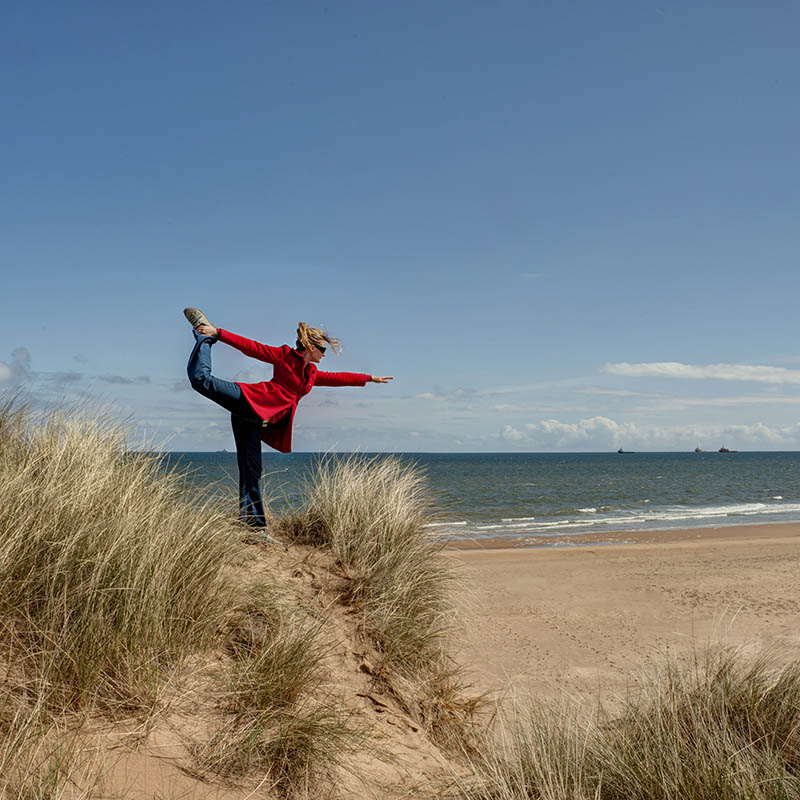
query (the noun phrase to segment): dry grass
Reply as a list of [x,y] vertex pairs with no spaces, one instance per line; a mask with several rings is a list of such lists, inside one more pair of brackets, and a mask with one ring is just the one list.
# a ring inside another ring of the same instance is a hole
[[8,674],[21,683],[50,686],[50,697],[60,705],[76,707],[88,701],[129,709],[151,709],[165,675],[180,665],[185,656],[205,647],[213,638],[231,603],[221,572],[238,539],[230,517],[214,507],[193,508],[184,500],[182,479],[175,473],[163,472],[156,457],[126,453],[124,431],[100,419],[56,412],[40,418],[7,401],[0,408],[0,624]]
[[628,698],[623,711],[612,719],[600,713],[588,716],[585,710],[541,706],[532,701],[517,707],[511,718],[505,718],[496,737],[486,736],[481,757],[475,761],[475,779],[469,786],[463,785],[459,796],[465,800],[660,800],[685,797],[694,800],[787,800],[800,797],[800,662],[778,668],[765,657],[750,661],[733,651],[723,651],[704,658],[687,671],[668,662],[637,695]]
[[[185,480],[149,455],[128,452],[124,429],[96,416],[57,412],[37,415],[17,403],[3,401],[0,414],[0,671],[16,710],[0,730],[0,779],[8,795],[23,797],[62,797],[67,788],[86,784],[75,743],[81,716],[93,712],[151,715],[158,709],[162,691],[196,655],[227,647],[230,667],[225,690],[224,723],[197,754],[206,768],[230,777],[263,773],[265,785],[281,794],[314,795],[362,738],[326,691],[325,653],[317,635],[320,622],[299,606],[281,600],[279,591],[261,587],[242,608],[235,605],[243,589],[228,582],[230,564],[242,562],[241,529],[213,500],[201,507],[187,499]],[[363,614],[363,625],[388,661],[410,674],[426,675],[415,687],[419,695],[455,685],[443,667],[448,578],[435,547],[421,532],[424,505],[417,476],[383,468],[350,475],[368,482],[344,495],[357,502],[358,491],[383,483],[382,494],[361,511],[377,515],[382,537],[371,550],[367,538],[336,536],[336,555],[343,570],[350,570],[348,600]],[[442,728],[446,705],[426,695],[419,703],[433,726]],[[393,497],[394,513],[385,505]]]
[[201,768],[229,777],[245,776],[257,771],[265,774],[264,785],[284,796],[310,797],[332,782],[337,769],[361,742],[361,736],[325,690],[325,650],[320,641],[319,632],[324,620],[316,619],[300,606],[288,599],[280,586],[255,586],[249,602],[242,607],[230,626],[227,642],[231,658],[224,690],[227,718],[211,740],[194,749]]
[[452,575],[441,554],[441,546],[423,528],[432,515],[432,506],[423,475],[419,470],[392,457],[347,456],[342,458],[327,457],[321,460],[306,481],[304,513],[294,523],[295,536],[308,543],[328,546],[348,583],[342,599],[361,612],[365,631],[392,663],[408,672],[424,670],[429,662],[439,657],[442,641],[452,628],[452,610],[450,602]]
[[123,429],[91,414],[56,412],[38,415],[8,399],[0,400],[0,676],[2,683],[0,722],[0,796],[27,798],[95,797],[96,784],[80,727],[90,713],[135,714],[146,718],[157,710],[161,692],[190,656],[212,644],[231,609],[231,592],[222,576],[226,564],[239,547],[237,527],[217,506],[191,507],[184,496],[184,480],[174,472],[164,472],[155,457],[128,453]]
[[83,714],[52,714],[45,691],[33,698],[21,697],[5,689],[0,695],[0,797],[27,800],[88,800],[99,795],[102,779],[101,765],[80,734]]
[[424,527],[433,519],[433,501],[421,470],[394,457],[355,456],[322,458],[305,482],[305,505],[301,513],[283,521],[282,530],[301,542],[329,548],[345,581],[341,599],[359,613],[362,633],[378,650],[380,662],[374,673],[392,690],[409,713],[416,717],[442,746],[462,746],[479,703],[475,698],[465,698],[459,672],[446,652],[454,626],[454,610],[451,603],[454,576],[442,553],[442,547]]

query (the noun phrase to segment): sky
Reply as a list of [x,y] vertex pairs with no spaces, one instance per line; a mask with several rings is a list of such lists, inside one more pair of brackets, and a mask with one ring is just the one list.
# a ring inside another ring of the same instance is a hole
[[[342,356],[326,355],[322,369],[396,376],[392,384],[316,389],[299,404],[293,441],[296,451],[572,451],[717,449],[800,450],[800,350],[797,303],[800,280],[800,107],[799,4],[792,2],[445,0],[286,2],[7,2],[0,9],[0,87],[5,102],[0,144],[0,302],[5,332],[0,348],[0,391],[42,407],[81,403],[126,421],[132,446],[172,450],[233,450],[228,414],[190,389],[184,368],[193,341],[182,308],[199,306],[215,325],[268,344],[293,344],[298,321],[325,328],[344,343]],[[216,376],[246,382],[269,380],[272,368],[220,343],[212,349]]]

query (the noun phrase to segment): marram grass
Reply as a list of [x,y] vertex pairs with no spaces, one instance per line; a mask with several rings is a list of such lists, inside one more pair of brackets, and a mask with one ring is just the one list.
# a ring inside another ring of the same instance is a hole
[[393,457],[368,457],[355,456],[322,458],[305,482],[303,514],[295,520],[294,531],[302,540],[329,548],[347,582],[344,600],[361,612],[365,631],[395,666],[407,672],[425,671],[427,664],[440,657],[444,639],[452,629],[451,589],[454,577],[441,552],[442,547],[424,527],[433,514],[433,506],[424,476],[418,468]]
[[186,656],[207,646],[226,617],[231,601],[222,571],[238,541],[232,519],[212,504],[200,509],[186,503],[182,478],[175,472],[163,472],[155,456],[128,453],[123,429],[100,418],[58,411],[38,416],[8,400],[0,406],[0,635],[8,673],[18,682],[49,686],[49,696],[62,707],[77,707],[87,702],[142,711],[152,706],[164,679]]
[[622,711],[612,716],[583,709],[541,704],[533,698],[517,703],[492,734],[488,730],[473,762],[473,779],[461,781],[460,800],[694,800],[797,800],[800,796],[800,662],[777,666],[766,655],[751,661],[735,651],[725,650],[708,654],[689,669],[668,662],[647,680],[645,687],[628,697]]
[[87,744],[80,731],[83,715],[51,713],[46,686],[41,692],[23,697],[9,689],[0,689],[0,797],[24,800],[87,800],[102,796],[103,769],[95,749]]
[[226,636],[230,660],[222,693],[226,716],[209,740],[195,747],[194,754],[201,769],[231,778],[242,777],[257,772],[264,774],[263,785],[284,797],[309,797],[332,784],[337,770],[365,739],[326,688],[326,649],[319,638],[324,619],[316,618],[294,600],[281,584],[253,586],[249,599],[232,619]]
[[440,745],[450,750],[465,746],[482,698],[467,697],[460,670],[447,653],[456,624],[452,598],[455,582],[452,568],[442,553],[443,545],[431,535],[427,526],[434,518],[434,503],[424,475],[418,467],[391,456],[368,457],[355,455],[342,457],[331,456],[321,459],[305,481],[303,511],[283,521],[283,532],[309,544],[325,547],[331,552],[343,580],[342,601],[358,612],[362,634],[378,651],[379,663],[374,665],[374,673]]

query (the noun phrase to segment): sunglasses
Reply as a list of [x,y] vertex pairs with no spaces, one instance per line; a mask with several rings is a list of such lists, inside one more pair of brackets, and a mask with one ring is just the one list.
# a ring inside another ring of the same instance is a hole
[[326,346],[318,345],[312,345],[323,354],[325,354],[326,350]]

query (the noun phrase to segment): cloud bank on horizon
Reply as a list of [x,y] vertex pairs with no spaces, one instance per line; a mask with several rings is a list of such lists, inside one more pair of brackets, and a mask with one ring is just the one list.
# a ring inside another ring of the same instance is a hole
[[731,442],[752,449],[795,449],[800,441],[800,422],[782,426],[770,426],[760,423],[748,425],[714,424],[695,424],[664,426],[653,425],[649,426],[628,422],[621,423],[607,417],[598,416],[571,423],[550,419],[524,425],[521,429],[505,424],[501,437],[517,446],[538,450],[568,450],[593,449],[612,450],[624,445],[626,449],[660,450],[688,450],[700,445],[705,449],[716,449]]
[[[357,390],[316,392],[299,405],[297,450],[434,451],[606,451],[620,447],[644,450],[688,450],[698,445],[712,450],[724,444],[743,449],[800,449],[800,423],[790,417],[774,423],[756,419],[748,408],[786,408],[792,415],[800,402],[800,393],[778,392],[776,384],[786,384],[788,389],[800,382],[800,371],[775,366],[730,364],[694,365],[674,362],[618,363],[600,365],[594,380],[607,375],[608,385],[589,384],[581,380],[521,385],[479,390],[470,387],[433,385],[429,390],[408,395],[366,394]],[[7,362],[0,362],[0,392],[13,393],[39,407],[77,405],[102,409],[116,417],[130,419],[131,445],[174,450],[219,449],[232,447],[227,414],[192,391],[187,381],[148,375],[133,377],[84,371],[36,371],[28,348],[18,347]],[[763,393],[706,396],[628,389],[618,381],[649,379],[708,379],[770,384]],[[230,377],[240,381],[265,379],[264,371],[245,363]],[[737,410],[742,420],[719,421],[715,409]],[[86,358],[74,358],[83,367],[90,366]]]

